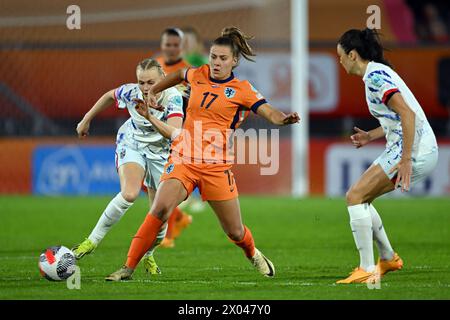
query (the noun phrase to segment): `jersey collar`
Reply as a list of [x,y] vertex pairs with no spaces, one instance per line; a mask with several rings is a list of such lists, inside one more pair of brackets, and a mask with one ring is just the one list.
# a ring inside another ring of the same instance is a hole
[[222,80],[214,79],[210,76],[209,75],[209,79],[211,82],[218,83],[225,83],[230,81],[234,79],[234,73],[232,72],[230,76],[230,77],[227,78]]
[[373,67],[373,61],[370,61],[367,66],[365,72],[365,73],[362,79],[364,83],[367,79],[367,78]]

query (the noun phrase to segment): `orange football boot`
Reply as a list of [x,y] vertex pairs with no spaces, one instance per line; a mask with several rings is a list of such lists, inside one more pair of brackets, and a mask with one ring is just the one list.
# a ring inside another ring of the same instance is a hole
[[174,239],[169,238],[165,237],[159,245],[160,247],[165,248],[171,248],[175,247],[175,243]]
[[357,267],[349,274],[351,275],[346,278],[341,280],[339,280],[335,283],[339,284],[343,284],[360,283],[366,283],[369,277],[370,277],[374,274],[370,272],[366,272],[363,268],[359,267]]
[[184,229],[188,227],[192,222],[192,216],[187,214],[183,212],[182,215],[182,217],[178,220],[175,221],[175,224],[173,228],[172,234],[172,238],[174,239],[178,237]]
[[377,268],[377,270],[381,276],[382,276],[388,272],[402,269],[403,265],[403,261],[397,253],[394,253],[394,255],[392,259],[388,261],[389,260],[384,260],[378,259]]

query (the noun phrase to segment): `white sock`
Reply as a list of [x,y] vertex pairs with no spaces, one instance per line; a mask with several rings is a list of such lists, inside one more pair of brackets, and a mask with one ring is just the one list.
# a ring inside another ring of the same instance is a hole
[[120,220],[127,210],[131,207],[133,203],[126,201],[123,197],[120,192],[109,202],[109,203],[97,223],[97,224],[91,233],[88,238],[96,244],[99,244],[115,223],[116,224]]
[[384,228],[380,217],[377,211],[371,203],[369,209],[371,214],[373,234],[373,238],[375,241],[379,251],[380,258],[383,260],[390,260],[393,258],[394,254],[393,248],[392,248]]
[[162,242],[166,235],[168,226],[166,222],[166,225],[160,229],[160,232],[159,232],[153,245],[147,252],[145,255],[145,256],[149,256],[153,255],[154,251],[158,245]]
[[350,217],[350,224],[352,229],[354,240],[360,255],[360,267],[368,272],[372,272],[375,270],[373,250],[372,229],[372,222],[371,215],[369,209],[369,205],[366,203],[362,204],[350,206],[349,205],[348,209]]

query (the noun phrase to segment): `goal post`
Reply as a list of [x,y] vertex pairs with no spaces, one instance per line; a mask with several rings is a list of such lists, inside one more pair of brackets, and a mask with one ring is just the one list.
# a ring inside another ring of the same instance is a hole
[[308,195],[309,187],[308,155],[309,149],[308,143],[309,139],[309,110],[308,87],[308,73],[309,68],[308,61],[308,0],[291,0],[291,60],[292,64],[291,75],[291,110],[298,113],[301,118],[300,125],[296,125],[292,126],[292,133],[291,137],[292,145],[292,196],[297,197],[303,197]]

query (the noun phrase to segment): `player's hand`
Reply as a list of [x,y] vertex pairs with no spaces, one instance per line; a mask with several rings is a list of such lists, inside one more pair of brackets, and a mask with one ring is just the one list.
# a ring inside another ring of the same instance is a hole
[[370,137],[368,132],[362,130],[357,127],[353,127],[354,131],[356,131],[356,133],[350,136],[351,141],[353,145],[357,148],[359,148],[369,143],[370,141]]
[[146,102],[148,107],[149,107],[156,110],[160,111],[164,111],[164,107],[160,105],[158,105],[156,95],[151,92],[148,92]]
[[395,184],[395,189],[399,186],[400,182],[402,185],[401,190],[402,192],[407,191],[409,191],[410,184],[412,172],[412,164],[411,159],[408,159],[402,158],[399,163],[390,170],[390,174],[396,171],[397,171],[397,178]]
[[287,115],[283,120],[283,124],[285,125],[297,123],[300,121],[300,118],[297,112],[295,112]]
[[135,99],[133,100],[136,104],[135,108],[138,113],[142,116],[148,120],[150,116],[149,108],[147,107],[147,103],[143,100],[139,99]]
[[88,136],[89,135],[89,131],[90,123],[89,121],[81,120],[77,125],[77,126],[76,130],[79,138],[84,138]]

